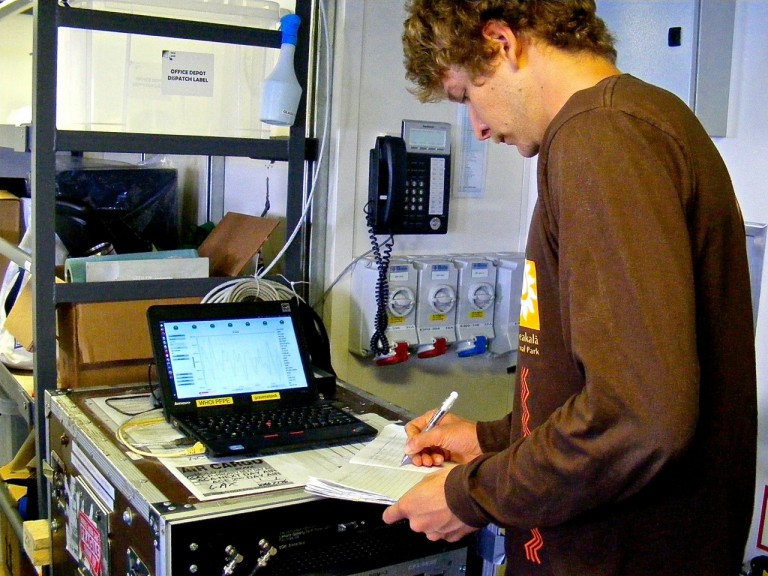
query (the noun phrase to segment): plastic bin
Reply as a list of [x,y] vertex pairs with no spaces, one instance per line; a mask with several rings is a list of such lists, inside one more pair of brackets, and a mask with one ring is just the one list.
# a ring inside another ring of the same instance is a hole
[[[141,35],[62,28],[59,32],[58,61],[57,125],[59,129],[238,137],[267,137],[270,128],[259,121],[262,81],[270,72],[277,55],[276,49]],[[281,8],[278,3],[268,0],[238,0],[237,4],[222,0],[69,0],[73,8],[85,8],[268,29],[278,29]]]
[[[2,90],[0,98],[0,124],[13,124],[30,123],[33,82],[32,78],[33,26],[33,18],[25,14],[17,13],[0,18],[0,78],[2,78]],[[2,167],[8,176],[6,166]],[[0,162],[5,163],[4,159]]]

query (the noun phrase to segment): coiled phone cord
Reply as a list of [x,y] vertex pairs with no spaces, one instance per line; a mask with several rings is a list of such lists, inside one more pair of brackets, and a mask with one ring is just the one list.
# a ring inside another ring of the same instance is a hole
[[391,254],[394,243],[386,241],[383,245],[379,243],[373,227],[373,215],[369,205],[365,206],[366,221],[369,229],[369,237],[371,241],[373,255],[377,265],[378,275],[375,289],[376,307],[376,312],[374,320],[374,330],[370,342],[371,352],[375,355],[389,354],[389,342],[385,333],[388,326],[387,305],[389,296],[388,271]]

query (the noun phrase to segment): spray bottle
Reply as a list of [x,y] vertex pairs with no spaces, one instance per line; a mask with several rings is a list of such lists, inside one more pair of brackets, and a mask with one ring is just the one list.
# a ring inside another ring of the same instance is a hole
[[282,41],[278,60],[271,74],[266,78],[263,89],[260,120],[265,123],[278,126],[292,126],[296,118],[296,114],[302,91],[294,70],[294,56],[296,47],[298,31],[301,21],[300,16],[293,14],[288,14],[281,18]]

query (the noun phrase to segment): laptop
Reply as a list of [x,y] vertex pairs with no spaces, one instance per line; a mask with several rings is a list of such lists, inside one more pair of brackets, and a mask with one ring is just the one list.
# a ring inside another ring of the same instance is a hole
[[296,301],[260,301],[207,304],[155,305],[148,308],[147,315],[154,356],[156,361],[165,417],[173,426],[204,445],[211,457],[263,455],[365,441],[376,436],[376,429],[321,397],[317,389]]

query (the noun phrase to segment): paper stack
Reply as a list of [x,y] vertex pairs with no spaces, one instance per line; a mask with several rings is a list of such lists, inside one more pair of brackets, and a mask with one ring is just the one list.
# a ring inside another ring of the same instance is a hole
[[[334,498],[372,503],[391,504],[397,501],[411,488],[428,475],[442,468],[418,467],[410,464],[402,466],[403,450],[407,437],[403,425],[390,424],[383,429],[375,439],[359,451],[348,463],[337,470],[321,477],[311,475],[304,489],[308,492],[317,495]],[[445,464],[450,467],[456,464]]]
[[198,255],[194,248],[151,252],[70,258],[65,261],[65,276],[68,282],[93,282],[187,278],[201,278],[209,276],[209,259]]

